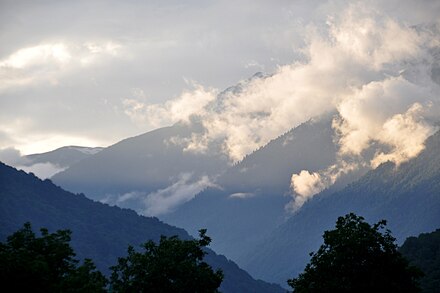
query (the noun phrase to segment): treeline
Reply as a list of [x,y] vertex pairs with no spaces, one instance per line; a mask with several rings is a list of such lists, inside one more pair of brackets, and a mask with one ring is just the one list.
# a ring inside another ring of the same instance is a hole
[[111,267],[111,275],[109,279],[97,270],[91,259],[85,259],[82,265],[75,257],[75,253],[70,245],[71,235],[70,230],[59,230],[50,234],[46,228],[40,229],[41,235],[37,236],[33,231],[30,223],[25,223],[23,228],[9,236],[6,243],[0,243],[0,283],[3,288],[13,292],[133,292],[216,292],[223,279],[223,274],[221,270],[214,271],[203,259],[206,253],[204,249],[212,240],[206,235],[206,230],[200,230],[200,238],[191,240],[181,240],[177,236],[169,237],[162,236],[158,244],[151,241],[144,243],[140,252],[129,246],[127,256],[119,258],[117,264]]
[[[162,236],[159,242],[147,241],[139,249],[129,246],[126,257],[119,258],[116,264],[110,268],[111,274],[109,279],[97,270],[92,260],[86,259],[81,263],[75,257],[75,253],[70,245],[71,235],[70,230],[59,230],[50,234],[47,229],[41,228],[39,237],[34,233],[30,223],[25,223],[21,229],[9,236],[5,243],[0,243],[0,281],[3,287],[16,292],[189,292],[217,292],[223,280],[222,270],[214,270],[203,260],[206,254],[205,248],[212,241],[206,234],[206,230],[199,230],[199,239],[181,240],[177,236],[169,237]],[[440,284],[440,229],[432,233],[408,238],[400,249],[395,243],[395,239],[386,228],[386,221],[380,221],[372,226],[361,217],[352,213],[338,219],[334,230],[326,231],[323,236],[324,243],[317,251],[311,254],[311,260],[301,275],[287,281],[294,292],[439,292]]]

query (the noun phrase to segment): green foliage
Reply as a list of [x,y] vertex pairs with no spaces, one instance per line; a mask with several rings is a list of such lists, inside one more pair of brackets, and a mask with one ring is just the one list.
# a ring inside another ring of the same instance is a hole
[[49,233],[47,229],[41,228],[41,237],[37,237],[32,230],[30,223],[25,223],[23,228],[9,236],[6,243],[0,243],[0,282],[4,288],[8,288],[14,292],[105,292],[104,288],[107,282],[104,276],[98,271],[90,260],[86,260],[83,265],[78,266],[78,260],[74,259],[75,254],[69,243],[71,239],[71,232],[68,230],[59,230],[54,233]]
[[288,280],[288,284],[293,288],[293,292],[303,293],[308,292],[409,292],[420,292],[417,281],[423,274],[416,268],[409,265],[407,260],[399,253],[389,230],[385,230],[386,222],[380,221],[372,226],[355,214],[351,213],[343,217],[337,218],[336,229],[323,233],[324,243],[316,253],[311,253],[311,259],[304,272],[300,274],[297,278]]
[[410,262],[412,264],[418,267],[423,271],[425,275],[421,280],[422,293],[434,293],[440,291],[440,228],[435,231],[430,233],[425,233],[421,234],[417,237],[409,237],[407,239],[399,250]]
[[112,267],[111,284],[111,290],[115,292],[189,292],[193,293],[202,292],[216,292],[223,279],[223,274],[220,270],[214,271],[203,259],[206,253],[202,248],[210,244],[211,240],[206,234],[206,230],[200,230],[200,239],[188,240],[181,240],[177,236],[169,237],[162,236],[158,245],[151,240],[142,245],[144,253],[136,252],[131,245],[128,249],[128,256],[125,258],[119,258],[116,266]]

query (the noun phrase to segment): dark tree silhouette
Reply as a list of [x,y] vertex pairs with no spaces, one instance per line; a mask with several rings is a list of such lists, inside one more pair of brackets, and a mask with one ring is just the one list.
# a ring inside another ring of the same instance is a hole
[[317,252],[311,254],[311,259],[304,272],[296,278],[288,280],[288,284],[293,288],[293,292],[303,293],[308,292],[391,292],[401,293],[406,292],[419,292],[418,280],[422,274],[417,268],[410,266],[408,262],[399,252],[390,231],[385,229],[386,221],[382,220],[372,226],[364,221],[363,217],[351,213],[343,217],[337,218],[336,229],[323,233],[324,243]]
[[200,239],[188,240],[182,240],[175,236],[168,238],[164,236],[161,237],[159,244],[149,241],[142,245],[144,252],[136,252],[132,246],[128,247],[128,256],[125,258],[119,258],[116,266],[112,267],[112,274],[110,284],[112,292],[151,292],[155,293],[162,292],[189,292],[193,293],[210,292],[216,292],[223,279],[223,274],[220,270],[214,271],[203,259],[207,252],[203,248],[210,244],[211,240],[206,234],[206,230],[200,230]]
[[71,239],[69,230],[59,230],[54,233],[50,233],[44,228],[40,229],[41,233],[41,237],[37,237],[32,230],[30,223],[25,223],[23,228],[9,236],[6,243],[0,243],[0,283],[4,290],[6,288],[12,292],[105,292],[105,288],[107,280],[95,267],[91,260],[86,259],[83,265],[79,266],[79,261],[74,258],[75,254],[69,243]]

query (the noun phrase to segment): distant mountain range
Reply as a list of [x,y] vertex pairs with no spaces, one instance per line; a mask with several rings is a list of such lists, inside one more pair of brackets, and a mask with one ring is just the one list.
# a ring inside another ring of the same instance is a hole
[[[240,162],[232,166],[218,148],[205,154],[186,152],[183,145],[173,143],[172,140],[189,138],[194,132],[203,131],[195,122],[191,125],[181,124],[155,130],[117,143],[55,175],[51,180],[72,192],[84,192],[89,198],[132,209],[143,214],[148,205],[145,200],[149,195],[168,189],[181,180],[182,173],[188,177],[174,192],[186,189],[199,194],[193,199],[194,194],[187,195],[187,203],[176,207],[169,212],[158,216],[164,221],[187,229],[194,236],[200,228],[207,227],[215,240],[213,247],[227,256],[237,260],[264,237],[285,221],[289,215],[285,210],[286,204],[291,200],[290,181],[292,174],[304,170],[317,171],[335,163],[338,149],[334,139],[336,134],[331,125],[336,113],[329,113],[304,123],[270,142],[265,146],[247,156]],[[331,190],[336,190],[365,173],[367,169],[361,169],[340,179]],[[187,188],[204,176],[208,176],[213,182],[194,189]],[[164,194],[164,201],[169,200],[174,194]],[[225,91],[240,91],[237,86]]]
[[[102,271],[108,272],[108,267],[115,264],[118,256],[125,256],[128,245],[138,246],[150,239],[157,241],[161,235],[169,236],[176,235],[186,240],[190,237],[184,230],[166,224],[155,218],[141,217],[131,210],[112,207],[88,199],[83,195],[76,195],[63,190],[55,185],[49,180],[42,180],[34,176],[0,163],[0,241],[4,241],[6,237],[21,227],[24,222],[30,221],[34,228],[45,227],[52,231],[59,229],[69,229],[73,231],[72,245],[80,258],[91,257]],[[255,280],[235,264],[224,257],[209,250],[206,259],[213,267],[222,269],[226,275],[220,290],[224,292],[285,292],[278,286]]]
[[272,232],[262,241],[240,257],[237,262],[250,272],[256,277],[275,282],[281,282],[286,278],[293,277],[303,270],[306,263],[309,259],[309,253],[316,250],[322,242],[322,235],[324,231],[332,228],[338,216],[353,212],[364,217],[370,222],[386,219],[393,235],[400,244],[408,237],[437,229],[440,225],[440,131],[426,141],[426,148],[419,156],[397,167],[391,163],[385,163],[342,190],[331,194],[318,195],[308,202],[282,225]]
[[[186,153],[182,144],[172,142],[190,137],[192,133],[202,130],[197,124],[178,124],[124,140],[76,163],[66,170],[54,176],[53,180],[60,185],[76,192],[86,192],[87,197],[143,212],[147,204],[144,199],[149,195],[166,190],[181,179],[182,174],[187,174],[186,181],[175,189],[184,189],[206,175],[210,183],[190,191],[195,193],[200,192],[187,198],[185,203],[159,216],[165,222],[184,228],[192,235],[197,235],[197,229],[207,228],[214,240],[212,247],[217,251],[228,256],[259,278],[281,284],[301,271],[308,260],[308,253],[320,246],[323,230],[330,229],[338,216],[354,211],[370,221],[388,219],[393,233],[401,242],[406,237],[440,227],[439,218],[440,171],[438,133],[427,141],[426,149],[416,158],[396,169],[391,163],[384,164],[375,170],[368,172],[368,168],[362,168],[343,177],[333,186],[323,192],[307,203],[295,214],[286,213],[285,206],[291,199],[290,176],[303,170],[319,171],[335,163],[338,149],[335,140],[336,134],[331,124],[336,113],[329,113],[306,122],[273,140],[232,167],[225,156],[216,148],[205,154]],[[164,198],[169,199],[172,194],[165,194]],[[369,150],[372,156],[375,150]]]

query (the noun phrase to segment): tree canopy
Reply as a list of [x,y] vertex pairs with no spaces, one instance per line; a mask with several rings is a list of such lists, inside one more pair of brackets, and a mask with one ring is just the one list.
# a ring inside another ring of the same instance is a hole
[[440,288],[440,228],[430,233],[423,233],[416,237],[408,237],[400,249],[400,252],[409,260],[411,264],[415,265],[423,271],[425,275],[421,280],[421,286],[424,293],[432,293],[439,292]]
[[182,240],[175,236],[169,237],[162,236],[158,245],[154,241],[149,241],[142,245],[144,252],[137,252],[131,245],[128,249],[128,256],[124,258],[119,258],[116,266],[112,267],[111,284],[111,290],[115,292],[190,292],[194,293],[209,292],[216,292],[223,279],[223,274],[220,270],[214,271],[203,259],[207,252],[203,248],[210,244],[211,240],[206,234],[206,230],[200,230],[200,239],[186,240]]
[[363,218],[351,213],[343,217],[338,217],[335,230],[325,231],[323,237],[324,243],[315,253],[311,253],[311,259],[304,271],[297,278],[289,279],[288,284],[293,288],[293,292],[301,293],[312,292],[419,292],[418,280],[422,274],[417,268],[410,266],[408,262],[399,252],[390,231],[385,228],[387,222],[383,220],[371,226]]
[[[70,230],[59,230],[50,234],[46,228],[40,229],[42,236],[37,236],[33,231],[30,223],[25,223],[22,228],[8,237],[6,243],[0,243],[0,281],[3,287],[16,292],[106,292],[108,282],[104,275],[98,271],[91,260],[87,259],[80,265],[70,244],[71,234]],[[212,241],[206,234],[206,230],[200,230],[200,239],[182,240],[176,236],[168,237],[162,236],[158,244],[152,241],[148,241],[142,245],[144,252],[138,252],[130,245],[128,249],[128,257],[119,258],[117,265],[111,267],[112,272],[110,286],[110,292],[184,292],[201,293],[216,292],[224,278],[221,270],[214,271],[203,259],[207,252],[205,248]]]
[[30,223],[25,223],[22,228],[8,237],[6,243],[0,243],[0,282],[4,287],[14,292],[105,292],[105,288],[107,281],[105,277],[98,271],[92,261],[87,258],[81,266],[78,260],[74,258],[75,254],[69,243],[71,239],[71,232],[68,230],[59,230],[54,233],[50,233],[44,228],[40,229],[41,233],[40,237],[36,236],[33,231]]

